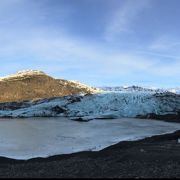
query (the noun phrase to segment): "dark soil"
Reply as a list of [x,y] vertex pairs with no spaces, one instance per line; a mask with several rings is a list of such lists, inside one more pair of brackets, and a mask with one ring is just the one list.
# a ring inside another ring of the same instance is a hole
[[47,158],[37,158],[25,161],[14,160],[6,158],[0,158],[0,177],[4,177],[7,178],[11,177],[16,178],[20,177],[29,178],[42,177],[40,178],[49,177],[59,177],[66,178],[70,177],[75,178],[83,178],[81,177],[89,178],[89,177],[93,178],[97,177],[102,178],[104,177],[109,178],[129,178],[127,177],[134,178],[174,178],[180,178],[180,143],[177,141],[180,136],[180,131],[170,134],[155,136],[142,140],[130,142],[127,141],[116,144],[98,152],[84,152],[76,153],[68,155],[60,155]]
[[179,123],[180,121],[180,111],[178,111],[178,112],[170,114],[159,115],[152,113],[144,115],[140,115],[136,116],[136,118],[147,119],[151,119],[164,121],[169,122],[175,122]]

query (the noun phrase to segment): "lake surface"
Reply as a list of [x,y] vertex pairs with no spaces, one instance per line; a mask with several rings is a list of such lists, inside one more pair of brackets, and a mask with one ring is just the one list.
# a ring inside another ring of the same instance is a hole
[[94,120],[87,122],[79,122],[70,120],[66,118],[58,117],[54,118],[39,118],[17,119],[0,119],[0,156],[2,156],[17,159],[28,159],[36,157],[46,157],[59,154],[66,154],[80,151],[89,150],[96,151],[124,140],[130,140],[141,139],[145,137],[172,132],[180,129],[180,124],[176,123],[169,123],[160,121],[140,119],[125,118],[119,119]]

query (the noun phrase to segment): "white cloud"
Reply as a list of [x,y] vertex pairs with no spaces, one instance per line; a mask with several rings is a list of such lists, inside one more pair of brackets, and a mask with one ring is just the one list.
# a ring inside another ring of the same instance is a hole
[[139,14],[148,6],[150,1],[148,0],[126,0],[124,4],[117,9],[114,13],[112,18],[111,19],[107,24],[105,31],[105,39],[107,40],[111,40],[115,38],[115,36],[123,32],[133,33],[132,27],[133,21],[138,18]]
[[[26,21],[26,18],[31,19],[34,25],[27,28],[27,23],[23,26],[10,28],[6,27],[0,25],[0,61],[1,65],[0,70],[8,72],[10,68],[14,73],[14,69],[20,70],[24,67],[41,69],[53,75],[53,72],[60,72],[56,74],[70,74],[74,72],[76,73],[71,75],[75,80],[78,75],[85,79],[92,78],[94,82],[97,79],[111,78],[131,77],[132,78],[137,76],[137,73],[147,76],[169,76],[171,77],[180,75],[180,70],[179,57],[177,56],[175,61],[167,64],[159,63],[162,59],[159,58],[164,57],[174,59],[174,55],[169,55],[152,51],[148,51],[148,48],[144,48],[144,54],[127,51],[125,52],[116,50],[108,44],[102,44],[91,41],[87,41],[82,39],[78,39],[69,35],[64,29],[53,29],[49,27],[45,27],[38,23],[36,16],[38,13],[39,17],[44,13],[35,11],[35,15],[28,14],[21,23]],[[108,25],[106,31],[106,38],[113,38],[120,32],[129,31],[131,28],[131,24],[133,21],[146,6],[148,1],[144,0],[137,1],[134,0],[130,1],[125,1],[125,4],[115,14],[112,20]],[[18,58],[23,59],[25,63],[21,64],[18,62]],[[152,53],[155,57],[152,58],[148,53]],[[15,17],[18,18],[19,14]],[[8,62],[9,58],[11,62]],[[157,43],[156,44],[156,50],[157,48]],[[13,59],[15,59],[13,63]]]
[[166,35],[162,35],[164,36],[161,36],[157,38],[154,40],[153,41],[149,46],[148,48],[151,50],[158,51],[167,51],[167,50],[169,51],[178,49],[179,52],[180,48],[180,40],[177,39],[177,37],[175,38],[171,36]]
[[167,51],[166,53],[162,52],[152,51],[154,50],[148,50],[148,48],[146,49],[136,51],[137,54],[144,55],[151,57],[153,56],[157,58],[159,58],[159,59],[163,64],[162,58],[164,58],[174,60],[180,60],[180,55],[174,54],[171,53]]
[[[32,56],[32,60],[36,61],[37,69],[41,67],[49,72],[58,71],[63,72],[70,72],[71,69],[75,69],[82,72],[82,74],[88,72],[98,76],[106,76],[117,77],[123,75],[132,75],[136,76],[135,72],[144,73],[148,73],[154,75],[161,75],[166,76],[180,75],[179,70],[180,65],[179,63],[179,59],[167,64],[162,62],[159,64],[160,61],[157,54],[155,54],[155,58],[150,58],[147,53],[143,54],[139,53],[128,52],[122,52],[116,51],[112,49],[112,51],[107,51],[110,47],[105,47],[78,39],[71,38],[71,37],[65,34],[61,34],[55,35],[49,32],[39,33],[42,31],[36,32],[35,29],[31,36],[21,35],[20,33],[16,33],[16,36],[13,35],[5,38],[8,43],[4,43],[0,45],[0,57],[2,62],[2,56],[6,59],[11,59],[19,57],[19,58]],[[32,62],[28,59],[30,64]]]

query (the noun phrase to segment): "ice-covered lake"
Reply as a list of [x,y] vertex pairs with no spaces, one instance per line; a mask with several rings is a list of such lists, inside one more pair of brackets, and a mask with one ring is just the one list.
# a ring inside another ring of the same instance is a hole
[[80,151],[89,150],[96,151],[121,141],[127,140],[131,140],[140,139],[154,135],[162,134],[172,132],[180,129],[180,124],[176,123],[170,123],[159,121],[151,120],[126,118],[118,119],[94,120],[87,122],[79,122],[70,120],[66,118],[58,117],[54,118],[39,118],[17,119],[0,119],[0,156],[8,157],[16,159],[28,159],[36,157],[45,157],[60,154],[66,154]]

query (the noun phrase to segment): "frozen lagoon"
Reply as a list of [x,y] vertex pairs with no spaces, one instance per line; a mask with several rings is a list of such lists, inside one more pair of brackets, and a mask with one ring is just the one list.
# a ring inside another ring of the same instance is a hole
[[67,154],[75,152],[91,150],[89,151],[97,151],[109,146],[117,143],[121,141],[130,140],[134,140],[141,139],[145,137],[173,132],[180,129],[180,124],[176,123],[171,123],[160,121],[142,119],[126,118],[116,119],[94,120],[87,122],[83,122],[73,121],[63,117],[47,118],[41,118],[13,119],[0,119],[0,156],[7,157],[15,159],[28,159],[38,157],[46,157],[59,154]]

